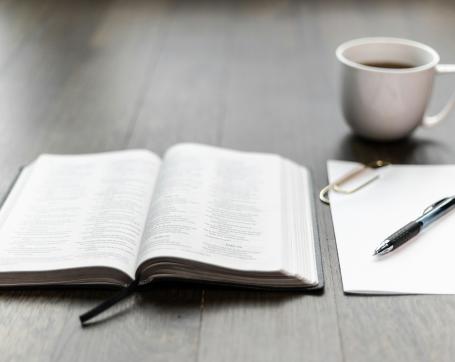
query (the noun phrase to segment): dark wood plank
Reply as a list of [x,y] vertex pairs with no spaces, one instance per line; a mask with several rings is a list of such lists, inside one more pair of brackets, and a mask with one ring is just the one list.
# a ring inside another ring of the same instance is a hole
[[[385,145],[366,142],[352,136],[339,113],[337,67],[333,51],[340,42],[360,36],[391,35],[414,38],[431,44],[440,51],[443,62],[455,62],[455,48],[453,41],[455,6],[449,1],[385,1],[377,2],[343,1],[306,2],[294,1],[107,1],[6,1],[0,2],[0,147],[1,191],[5,190],[17,168],[43,152],[72,153],[146,147],[161,154],[173,143],[185,141],[202,142],[240,149],[278,153],[312,168],[316,191],[326,183],[325,161],[330,158],[365,161],[379,157],[405,163],[455,163],[455,148],[453,144],[454,114],[438,128],[417,131],[408,141]],[[455,299],[450,296],[351,297],[343,295],[330,209],[317,203],[326,285],[322,296],[173,286],[153,290],[127,301],[109,313],[107,321],[81,330],[76,316],[111,293],[93,290],[0,291],[0,314],[5,322],[0,330],[3,360],[240,360],[259,361],[276,360],[394,360],[407,361],[450,360],[455,351],[451,341],[455,323]],[[453,89],[453,78],[439,79],[431,109],[438,110]]]
[[[3,113],[0,127],[7,137],[2,138],[2,147],[9,150],[0,160],[5,175],[14,173],[18,166],[33,159],[41,152],[70,153],[82,153],[124,148],[129,143],[130,134],[155,64],[160,55],[165,32],[172,22],[173,3],[140,1],[131,4],[123,1],[103,1],[94,3],[88,2],[55,2],[47,13],[47,19],[40,28],[15,55],[1,75],[0,83],[3,99],[1,104]],[[200,315],[199,307],[201,291],[194,288],[152,290],[123,303],[105,317],[108,323],[99,323],[83,330],[80,326],[77,316],[109,296],[113,292],[88,290],[4,291],[0,292],[0,309],[9,327],[0,329],[3,360],[148,360],[152,355],[154,360],[168,360],[170,356],[178,360],[192,360],[196,354]]]
[[[348,4],[324,3],[297,6],[301,30],[299,34],[305,53],[302,72],[289,65],[287,54],[273,44],[273,36],[268,36],[268,45],[283,57],[271,70],[265,66],[265,80],[258,76],[252,81],[244,76],[234,88],[236,92],[245,90],[227,111],[227,115],[236,114],[225,123],[233,126],[233,139],[229,138],[229,130],[224,132],[223,142],[238,148],[272,150],[311,166],[315,171],[316,187],[322,187],[326,182],[325,161],[329,158],[351,159],[361,161],[382,158],[405,163],[426,163],[453,162],[453,150],[447,124],[432,130],[418,131],[415,139],[389,145],[372,144],[351,136],[340,115],[337,103],[337,70],[333,52],[338,44],[348,39],[368,35],[392,34],[399,36],[421,39],[423,33],[428,34],[428,29],[438,29],[427,42],[434,44],[434,38],[453,32],[453,24],[448,21],[453,11],[449,4],[411,3],[411,9],[418,14],[410,19],[406,16],[409,4],[385,3]],[[330,256],[330,267],[325,263],[325,271],[330,270],[325,296],[335,298],[341,341],[328,339],[324,348],[309,330],[305,334],[314,344],[310,347],[300,340],[283,337],[276,330],[275,317],[280,319],[279,330],[298,330],[292,323],[302,317],[297,314],[282,316],[281,306],[265,307],[250,294],[254,302],[245,309],[245,301],[236,294],[229,303],[221,292],[213,305],[219,308],[210,316],[210,294],[206,294],[203,324],[203,330],[207,328],[208,341],[204,356],[221,356],[215,352],[218,340],[237,347],[220,355],[226,359],[273,360],[280,356],[292,360],[301,358],[304,350],[309,359],[328,359],[324,353],[331,348],[340,347],[346,360],[449,360],[453,352],[448,335],[453,334],[452,323],[444,320],[453,321],[453,298],[449,296],[401,297],[350,297],[343,295],[336,251],[329,210],[324,206],[319,206],[320,228],[324,257]],[[292,100],[300,89],[287,79],[288,73],[280,67],[284,63],[297,79],[306,80],[301,103]],[[300,109],[304,126],[300,129],[291,122],[293,112],[284,106],[288,100],[296,109]],[[280,81],[287,85],[268,98],[269,83],[279,86]],[[330,305],[321,302],[324,317],[330,320]],[[277,126],[274,116],[275,107],[284,120]],[[265,65],[264,54],[259,54],[255,64]],[[437,330],[427,327],[428,319],[436,321]],[[242,62],[243,52],[234,52],[236,62]],[[248,68],[247,77],[254,77],[256,66]],[[417,33],[415,24],[430,22]],[[226,324],[233,333],[217,332]],[[446,52],[450,52],[450,44],[439,40]],[[271,296],[260,295],[264,304],[270,303]],[[244,337],[256,330],[262,330],[252,339]],[[442,96],[447,99],[449,91],[446,84]],[[219,311],[227,306],[229,314],[224,315]],[[308,310],[308,303],[302,305],[298,310]],[[249,31],[242,27],[242,40]],[[260,35],[259,24],[251,25]],[[431,9],[434,15],[426,16],[425,10]],[[404,336],[398,339],[391,337],[404,332]],[[320,314],[310,321],[321,320]],[[247,38],[244,43],[251,45],[252,41]],[[261,38],[256,32],[254,42]],[[275,74],[280,74],[279,80],[274,79]],[[254,314],[256,305],[261,310]],[[326,329],[324,337],[330,337]],[[331,359],[339,358],[333,353]],[[291,88],[291,95],[285,92]],[[242,119],[236,123],[236,116]],[[336,323],[329,324],[336,329]],[[243,301],[236,304],[237,298]],[[252,90],[249,83],[255,86]]]
[[[40,7],[29,1],[27,12],[35,16],[29,15],[28,21],[22,21],[20,17],[15,27],[9,27],[4,36],[9,36],[10,41],[5,41],[5,58],[0,68],[0,111],[2,116],[0,122],[0,132],[4,135],[0,140],[0,145],[5,152],[0,159],[0,164],[6,177],[1,179],[3,190],[7,185],[8,181],[20,166],[29,162],[46,149],[46,137],[53,128],[53,120],[50,116],[50,110],[59,98],[65,83],[87,54],[87,42],[98,22],[100,14],[106,8],[105,3],[101,3],[96,7],[87,9],[87,3],[85,8],[69,7],[59,2],[49,3],[43,13]],[[13,21],[8,16],[14,19],[18,11],[10,4],[7,10],[2,14],[9,19],[5,26]],[[23,34],[29,30],[29,24],[35,24],[31,34],[25,38]],[[28,6],[21,1],[16,6],[21,7]]]
[[[317,171],[322,167],[315,160],[321,147],[319,118],[311,102],[321,103],[320,95],[326,96],[318,84],[320,75],[315,67],[319,68],[317,25],[311,4],[270,2],[267,6],[255,8],[251,3],[240,4],[233,9],[230,31],[228,70],[229,74],[225,116],[223,122],[221,145],[237,149],[272,152],[288,157]],[[295,293],[239,292],[207,290],[205,294],[199,359],[203,361],[221,360],[274,361],[281,359],[288,361],[315,360],[342,360],[342,355],[335,304],[331,265],[325,262],[326,288],[323,296]],[[321,243],[324,260],[328,260],[326,239],[323,233]],[[301,35],[301,26],[305,31]]]
[[228,19],[223,11],[230,8],[218,3],[212,5],[208,2],[191,2],[191,4],[178,3],[173,16],[172,25],[166,33],[166,41],[163,45],[160,56],[154,67],[154,71],[149,80],[149,84],[127,147],[146,147],[160,154],[164,153],[167,148],[178,142],[199,142],[209,144],[219,144],[221,121],[225,112],[226,72],[226,60],[228,56],[226,47],[227,25]]
[[38,33],[44,28],[40,25],[45,21],[53,2],[47,0],[41,1],[34,6],[30,6],[30,2],[26,0],[5,0],[0,2],[0,12],[1,16],[0,29],[0,42],[1,46],[0,61],[0,72],[3,68],[8,66],[9,61],[14,61],[16,53],[26,44],[29,39]]
[[[322,232],[327,236],[336,285],[335,290],[337,312],[341,331],[341,342],[345,359],[351,361],[381,361],[385,360],[410,361],[449,360],[455,351],[449,337],[454,334],[454,296],[387,296],[381,297],[349,296],[343,295],[334,236],[331,225],[331,217],[327,207],[320,215],[326,227]],[[424,2],[387,2],[383,3],[353,3],[341,18],[330,4],[321,4],[317,11],[322,16],[320,24],[325,24],[322,36],[323,52],[327,54],[342,41],[362,35],[392,35],[424,41],[452,56],[455,49],[450,40],[440,34],[448,34],[454,31],[454,23],[449,21],[453,15],[453,5],[446,3],[428,4]],[[324,159],[333,158],[353,160],[365,162],[374,159],[386,159],[396,163],[453,163],[455,159],[453,144],[448,130],[454,127],[454,115],[445,124],[430,130],[418,130],[413,138],[392,144],[378,144],[364,141],[350,135],[341,125],[342,119],[333,101],[327,111],[327,118],[336,123],[326,135],[326,145],[324,149]],[[334,89],[333,100],[337,99],[337,73],[336,64],[328,62],[322,64],[331,76],[324,80],[323,86],[327,89]],[[454,89],[453,80],[451,89],[444,83],[437,93],[435,98],[447,99],[450,92]],[[434,109],[440,107],[442,103],[440,99],[435,99]]]

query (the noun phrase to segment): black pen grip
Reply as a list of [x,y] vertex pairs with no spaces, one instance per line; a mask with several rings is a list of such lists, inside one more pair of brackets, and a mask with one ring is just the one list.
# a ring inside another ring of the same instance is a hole
[[422,223],[414,221],[412,221],[388,237],[387,240],[388,240],[394,245],[394,249],[395,249],[414,237],[419,233],[422,227]]

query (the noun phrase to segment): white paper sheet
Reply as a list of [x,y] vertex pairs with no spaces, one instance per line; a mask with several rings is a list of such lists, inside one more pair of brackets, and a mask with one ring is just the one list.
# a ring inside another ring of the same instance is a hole
[[[378,171],[381,175],[379,179],[354,194],[347,195],[330,192],[331,207],[344,290],[350,293],[385,294],[455,294],[455,212],[449,213],[423,231],[418,236],[401,247],[385,256],[372,256],[374,250],[381,241],[410,221],[418,217],[426,207],[442,198],[455,195],[455,165],[392,165]],[[328,172],[330,183],[358,165],[352,162],[336,161],[328,161]]]

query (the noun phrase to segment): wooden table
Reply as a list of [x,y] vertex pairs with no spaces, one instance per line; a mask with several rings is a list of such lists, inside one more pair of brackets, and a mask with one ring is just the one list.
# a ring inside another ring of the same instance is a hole
[[[227,1],[29,1],[13,0],[0,2],[0,188],[3,193],[19,167],[43,153],[80,153],[129,148],[148,148],[161,154],[169,146],[180,141],[193,141],[238,149],[275,152],[312,168],[316,191],[327,182],[325,162],[330,158],[364,161],[380,158],[403,163],[455,163],[455,115],[435,129],[418,131],[412,139],[394,144],[374,144],[352,137],[338,109],[338,71],[333,49],[347,39],[364,36],[389,35],[411,38],[430,44],[439,51],[443,62],[455,62],[455,6],[453,2],[409,1]],[[132,298],[114,311],[104,322],[82,330],[77,316],[111,294],[95,290],[17,290],[0,292],[0,360],[159,361],[451,361],[455,359],[455,296],[347,296],[343,295],[330,209],[318,203],[317,208],[326,286],[323,296],[169,286]],[[455,79],[448,77],[439,81],[431,110],[439,109],[455,86]]]

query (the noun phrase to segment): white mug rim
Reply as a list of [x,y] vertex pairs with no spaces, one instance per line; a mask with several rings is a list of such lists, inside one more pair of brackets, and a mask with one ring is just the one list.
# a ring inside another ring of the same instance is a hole
[[[364,38],[360,38],[347,41],[338,46],[336,50],[336,56],[341,63],[354,68],[380,73],[413,73],[422,71],[433,68],[439,63],[440,59],[439,54],[431,47],[425,44],[412,40],[402,38],[388,37],[368,37]],[[414,47],[424,51],[431,55],[432,60],[422,65],[416,67],[403,69],[381,68],[364,65],[353,61],[344,56],[344,52],[351,47],[356,46],[370,44],[374,44],[379,43],[400,44]]]

